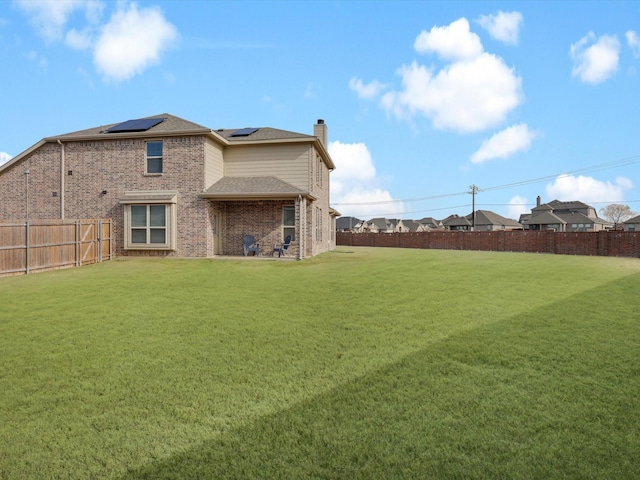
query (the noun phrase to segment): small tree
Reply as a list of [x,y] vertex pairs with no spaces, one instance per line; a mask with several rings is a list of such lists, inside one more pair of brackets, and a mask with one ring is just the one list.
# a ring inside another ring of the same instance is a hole
[[617,228],[618,225],[628,219],[633,217],[637,214],[632,211],[627,205],[617,204],[609,204],[608,206],[604,207],[599,211],[602,217],[611,222],[614,223],[614,228]]

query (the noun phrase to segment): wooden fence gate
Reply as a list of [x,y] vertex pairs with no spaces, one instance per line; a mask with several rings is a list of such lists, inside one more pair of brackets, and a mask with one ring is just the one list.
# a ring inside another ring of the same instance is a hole
[[112,223],[110,219],[84,219],[80,220],[48,220],[9,224],[0,224],[0,276],[26,274],[39,271],[82,266],[109,260],[113,257]]

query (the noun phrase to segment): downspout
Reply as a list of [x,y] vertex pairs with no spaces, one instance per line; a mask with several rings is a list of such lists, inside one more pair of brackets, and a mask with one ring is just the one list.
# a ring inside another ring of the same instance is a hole
[[64,178],[65,166],[65,146],[58,138],[57,142],[61,147],[61,154],[60,165],[61,163],[60,172],[60,190],[61,188],[60,197],[60,218],[65,220],[65,182]]

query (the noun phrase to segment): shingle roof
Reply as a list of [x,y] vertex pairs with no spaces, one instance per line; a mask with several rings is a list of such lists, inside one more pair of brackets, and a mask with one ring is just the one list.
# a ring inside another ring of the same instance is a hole
[[311,140],[316,138],[312,136],[289,131],[266,127],[261,127],[249,135],[237,136],[233,136],[233,133],[242,129],[219,129],[214,132],[225,138],[230,142],[235,143],[239,143],[255,141],[277,140],[284,139],[307,139]]
[[68,139],[80,137],[94,137],[99,135],[110,136],[147,136],[150,134],[164,134],[169,133],[192,132],[210,133],[211,129],[203,126],[169,114],[165,113],[142,118],[149,119],[162,117],[163,121],[145,131],[139,132],[113,133],[108,133],[107,130],[112,127],[118,125],[123,122],[118,122],[60,135],[52,138]]
[[558,216],[553,213],[549,212],[544,212],[539,214],[532,216],[527,223],[530,225],[538,225],[561,224],[566,224],[567,222]]
[[[475,222],[476,226],[479,225],[496,225],[508,227],[523,227],[520,223],[512,219],[507,218],[499,215],[493,212],[485,210],[476,210],[476,217]],[[473,213],[466,217],[472,221]]]
[[640,215],[633,217],[623,222],[625,224],[640,224]]
[[214,184],[201,195],[204,198],[218,198],[222,199],[249,198],[294,198],[300,195],[308,196],[308,193],[296,187],[273,176],[265,176],[261,177],[224,177]]
[[471,222],[465,217],[455,216],[456,217],[451,217],[443,221],[443,225],[450,226],[471,226]]

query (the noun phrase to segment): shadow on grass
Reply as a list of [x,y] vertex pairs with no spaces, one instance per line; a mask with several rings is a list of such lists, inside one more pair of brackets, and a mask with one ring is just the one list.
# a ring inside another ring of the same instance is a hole
[[636,352],[640,339],[640,323],[636,320],[640,303],[635,295],[640,281],[638,274],[614,282],[606,287],[607,299],[616,309],[605,313],[598,290],[500,323],[456,335],[374,373],[288,409],[233,430],[198,447],[125,475],[122,479],[217,478],[529,478],[633,478],[639,469],[640,432],[640,359]]

